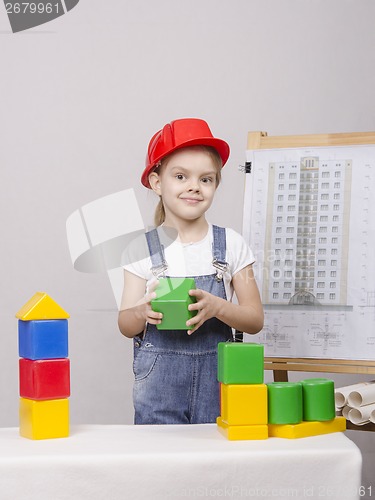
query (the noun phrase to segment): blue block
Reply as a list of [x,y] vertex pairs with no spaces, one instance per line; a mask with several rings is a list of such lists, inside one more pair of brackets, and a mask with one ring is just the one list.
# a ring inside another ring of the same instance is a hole
[[40,359],[68,358],[68,322],[65,318],[59,320],[41,320],[25,321],[19,320],[18,328],[19,356],[25,358],[33,360]]

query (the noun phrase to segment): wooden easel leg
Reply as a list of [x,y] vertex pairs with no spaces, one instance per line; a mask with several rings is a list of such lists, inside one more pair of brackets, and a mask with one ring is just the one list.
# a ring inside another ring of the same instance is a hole
[[288,371],[286,370],[273,370],[273,374],[274,382],[288,382]]

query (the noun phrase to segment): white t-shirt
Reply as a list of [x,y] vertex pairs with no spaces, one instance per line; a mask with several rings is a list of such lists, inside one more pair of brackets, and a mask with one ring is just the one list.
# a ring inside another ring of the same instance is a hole
[[[213,230],[210,223],[208,232],[202,240],[192,243],[182,243],[170,233],[166,234],[161,226],[158,230],[159,237],[164,249],[165,259],[168,265],[167,276],[176,277],[189,277],[216,274],[216,269],[212,264],[213,257],[212,252]],[[254,255],[242,236],[230,228],[226,228],[226,261],[229,265],[229,269],[224,275],[224,284],[228,300],[232,300],[233,294],[232,277],[238,272],[247,266],[254,263]],[[148,286],[155,278],[151,270],[152,264],[145,235],[143,235],[131,243],[125,252],[125,262],[124,269],[146,280]]]

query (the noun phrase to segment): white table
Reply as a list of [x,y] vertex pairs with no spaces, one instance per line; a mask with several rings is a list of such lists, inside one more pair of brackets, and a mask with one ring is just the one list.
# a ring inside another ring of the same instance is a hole
[[152,499],[159,500],[189,498],[228,498],[232,499],[259,498],[306,499],[312,498],[345,500],[359,498],[362,458],[358,447],[342,433],[332,434],[293,440],[274,438],[262,441],[229,441],[218,432],[215,424],[200,425],[148,426],[110,426],[88,425],[72,427],[70,438],[34,441],[19,437],[17,428],[0,428],[0,500],[45,500],[72,499],[83,500]]

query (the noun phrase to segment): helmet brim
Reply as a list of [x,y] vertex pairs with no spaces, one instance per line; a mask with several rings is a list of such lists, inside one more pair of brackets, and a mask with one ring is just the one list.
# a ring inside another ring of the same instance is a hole
[[222,162],[222,167],[225,165],[229,157],[230,152],[230,148],[228,144],[224,141],[220,139],[211,137],[203,138],[192,139],[180,144],[177,146],[169,150],[167,155],[160,155],[159,157],[155,158],[153,164],[146,167],[141,177],[141,183],[147,188],[151,189],[148,178],[150,174],[156,167],[159,161],[161,161],[164,157],[169,155],[180,149],[191,146],[208,146],[213,148],[217,151],[221,158]]

